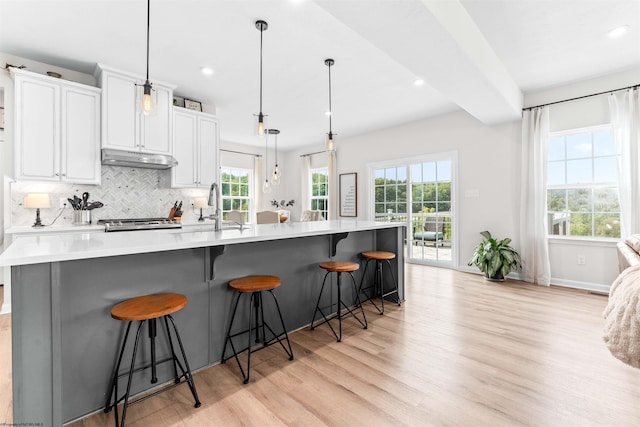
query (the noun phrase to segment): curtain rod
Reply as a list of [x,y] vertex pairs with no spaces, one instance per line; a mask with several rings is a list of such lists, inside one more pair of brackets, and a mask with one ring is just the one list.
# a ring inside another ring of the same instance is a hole
[[262,155],[260,154],[256,154],[244,152],[232,150],[224,149],[220,149],[220,151],[222,151],[232,153],[245,155],[258,157],[262,157]]
[[566,102],[582,99],[595,96],[611,93],[622,90],[633,89],[640,87],[640,84],[630,86],[611,90],[610,90],[597,93],[563,100],[553,102],[534,106],[521,109],[522,111],[531,110],[535,108],[543,107]]
[[319,151],[310,153],[302,154],[301,153],[300,157],[312,156],[313,155],[319,154],[326,153],[326,151]]

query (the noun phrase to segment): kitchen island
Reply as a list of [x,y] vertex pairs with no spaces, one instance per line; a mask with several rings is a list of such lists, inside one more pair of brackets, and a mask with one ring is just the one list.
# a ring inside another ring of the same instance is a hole
[[[308,325],[320,289],[322,276],[318,263],[330,260],[361,262],[360,252],[368,250],[388,250],[398,254],[392,271],[398,282],[400,299],[404,298],[403,253],[404,224],[361,221],[319,221],[311,222],[254,225],[242,230],[237,228],[215,231],[190,227],[179,230],[165,230],[110,233],[84,233],[23,237],[13,242],[0,257],[0,266],[11,266],[13,288],[12,299],[13,406],[15,423],[42,423],[55,426],[66,424],[103,408],[118,347],[124,332],[124,324],[109,317],[111,308],[120,301],[140,295],[162,292],[179,292],[189,298],[188,307],[175,314],[192,370],[198,370],[219,362],[233,294],[226,286],[231,279],[253,274],[278,275],[283,283],[276,291],[288,330],[292,331]],[[147,372],[136,373],[133,394],[150,388]],[[169,365],[158,366],[159,384],[172,379]],[[139,359],[149,360],[148,341],[143,341]],[[159,358],[168,350],[159,342]]]

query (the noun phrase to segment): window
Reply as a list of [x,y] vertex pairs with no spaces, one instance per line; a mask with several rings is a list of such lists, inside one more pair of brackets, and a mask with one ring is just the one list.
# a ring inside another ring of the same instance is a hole
[[320,211],[322,216],[325,220],[328,219],[329,186],[328,181],[328,168],[323,168],[311,169],[311,180],[310,178],[311,186],[311,210],[316,210]]
[[612,128],[608,125],[551,134],[548,146],[547,197],[548,235],[574,236],[604,238],[620,238],[620,209],[618,191],[617,165],[619,156],[614,140]]
[[399,167],[390,167],[382,169],[377,169],[374,171],[375,199],[375,218],[377,221],[394,220],[406,221],[407,181],[407,166],[401,166]]
[[228,219],[228,212],[232,210],[244,212],[245,222],[249,222],[251,217],[250,212],[252,188],[252,180],[253,171],[248,169],[221,167],[221,191],[223,219]]

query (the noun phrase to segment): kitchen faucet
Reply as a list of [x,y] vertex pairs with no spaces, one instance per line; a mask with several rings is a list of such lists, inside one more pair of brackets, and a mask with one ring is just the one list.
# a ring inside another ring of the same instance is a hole
[[217,231],[221,229],[222,213],[220,207],[220,190],[218,184],[214,182],[211,185],[208,198],[208,206],[214,206],[213,201],[214,203],[214,191],[215,193],[215,208],[216,206],[215,214],[209,215],[209,219],[215,219],[215,230]]

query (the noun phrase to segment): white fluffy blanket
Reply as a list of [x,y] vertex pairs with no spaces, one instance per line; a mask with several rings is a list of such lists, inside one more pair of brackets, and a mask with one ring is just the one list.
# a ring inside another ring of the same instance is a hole
[[605,321],[603,338],[611,354],[623,362],[636,368],[640,368],[640,265],[636,265],[626,269],[619,275],[611,286],[608,303],[603,314]]

